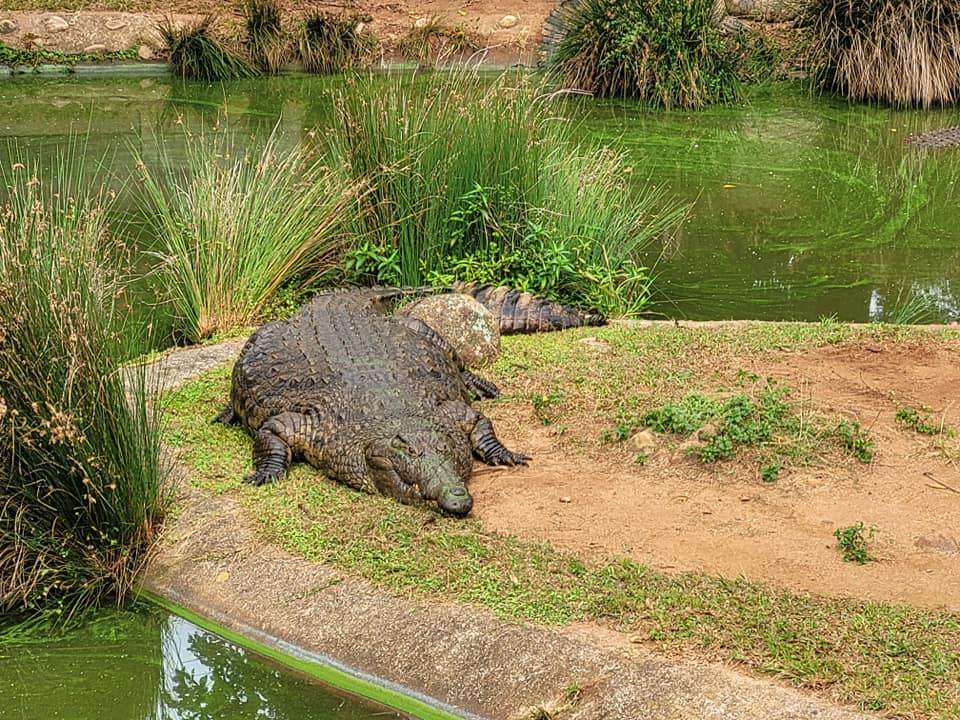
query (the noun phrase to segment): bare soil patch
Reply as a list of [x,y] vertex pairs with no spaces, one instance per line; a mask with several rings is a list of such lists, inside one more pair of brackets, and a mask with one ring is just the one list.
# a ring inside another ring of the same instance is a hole
[[[642,466],[634,463],[631,455],[609,450],[570,455],[553,429],[538,424],[527,407],[492,407],[490,412],[501,437],[535,458],[528,468],[495,471],[480,468],[472,480],[476,516],[493,529],[527,538],[548,540],[556,546],[596,559],[623,555],[666,571],[695,571],[767,581],[794,590],[829,596],[845,596],[960,610],[960,482],[956,440],[938,440],[906,429],[894,418],[899,407],[928,408],[931,415],[954,429],[960,427],[956,390],[960,381],[960,350],[956,344],[916,344],[848,344],[794,352],[770,351],[761,362],[747,357],[737,367],[787,383],[807,410],[857,420],[876,443],[874,460],[867,466],[855,461],[793,468],[772,483],[764,483],[755,464],[734,460],[708,465],[669,447],[670,441]],[[876,560],[861,566],[842,561],[833,532],[858,522],[877,529],[870,546]],[[604,426],[585,429],[599,438]]]

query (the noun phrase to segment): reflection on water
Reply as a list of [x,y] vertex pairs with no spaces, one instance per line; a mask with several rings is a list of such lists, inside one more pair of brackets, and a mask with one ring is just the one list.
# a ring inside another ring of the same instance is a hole
[[[646,263],[655,266],[658,310],[673,317],[715,318],[885,320],[923,314],[932,322],[958,319],[960,272],[960,223],[956,222],[960,151],[924,152],[904,142],[909,135],[960,122],[960,108],[916,111],[854,105],[824,97],[812,97],[799,87],[785,85],[756,91],[745,105],[690,112],[653,111],[628,102],[559,98],[553,110],[577,120],[577,131],[585,142],[606,145],[625,153],[634,182],[659,184],[669,196],[692,205],[688,220],[670,241],[651,249]],[[169,78],[22,78],[0,82],[0,133],[31,149],[48,149],[62,143],[71,132],[87,134],[87,155],[98,159],[109,153],[118,178],[128,178],[134,147],[149,160],[158,140],[175,149],[184,130],[210,132],[230,129],[246,142],[255,142],[276,127],[284,141],[313,143],[324,132],[337,132],[332,93],[342,90],[350,79],[291,75],[221,84],[186,83]]]
[[144,613],[106,613],[67,638],[16,645],[0,645],[0,718],[15,720],[44,720],[51,717],[73,720],[302,720],[310,719],[367,720],[402,716],[379,707],[337,694],[309,678],[290,673],[178,617],[155,612]]

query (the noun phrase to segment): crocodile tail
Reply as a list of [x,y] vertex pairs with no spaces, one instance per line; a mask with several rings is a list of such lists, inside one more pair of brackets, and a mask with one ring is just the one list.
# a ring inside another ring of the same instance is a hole
[[547,298],[505,287],[488,284],[456,282],[453,287],[455,291],[471,296],[490,311],[497,317],[501,334],[510,334],[544,332],[584,326],[598,326],[606,324],[607,320],[603,315],[587,313],[575,308],[561,304]]

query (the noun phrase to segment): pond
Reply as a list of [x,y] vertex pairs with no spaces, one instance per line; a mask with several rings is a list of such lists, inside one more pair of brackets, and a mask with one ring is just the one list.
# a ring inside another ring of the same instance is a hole
[[[820,320],[946,322],[960,318],[960,223],[955,222],[960,151],[930,152],[915,150],[905,141],[909,134],[960,122],[959,110],[899,111],[812,96],[796,85],[777,85],[752,92],[746,104],[694,112],[649,111],[630,103],[568,100],[557,106],[576,123],[584,142],[607,145],[625,154],[634,182],[659,184],[667,196],[690,204],[689,216],[677,234],[645,258],[656,274],[654,310],[666,317],[708,319]],[[344,80],[298,75],[214,85],[180,82],[159,74],[153,77],[18,77],[0,82],[0,132],[24,146],[43,150],[63,143],[72,132],[87,135],[85,153],[98,159],[108,155],[117,167],[130,166],[133,147],[146,154],[155,136],[169,140],[177,126],[198,121],[210,128],[230,125],[249,137],[262,136],[277,125],[290,141],[331,125],[331,100],[326,90]]]
[[306,675],[297,675],[235,645],[181,617],[147,607],[137,612],[108,611],[59,640],[0,645],[0,718],[23,720],[62,718],[73,720],[251,720],[259,718],[278,720],[365,720],[406,717],[381,706],[338,693]]

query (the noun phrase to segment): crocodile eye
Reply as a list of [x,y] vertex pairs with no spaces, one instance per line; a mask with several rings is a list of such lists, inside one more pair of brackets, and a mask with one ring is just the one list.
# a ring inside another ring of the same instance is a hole
[[422,450],[412,443],[407,440],[401,435],[397,434],[392,440],[391,445],[393,448],[402,452],[412,457],[418,457],[423,454]]

